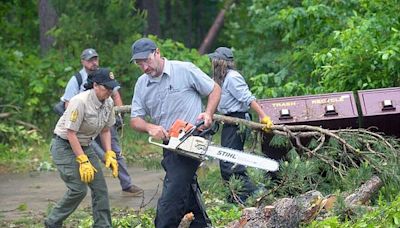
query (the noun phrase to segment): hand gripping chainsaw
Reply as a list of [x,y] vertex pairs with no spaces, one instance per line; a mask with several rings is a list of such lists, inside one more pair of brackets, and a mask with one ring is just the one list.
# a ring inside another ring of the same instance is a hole
[[211,140],[206,138],[205,136],[215,133],[215,128],[210,128],[200,132],[197,128],[203,124],[203,121],[195,126],[182,120],[176,120],[169,131],[170,138],[167,144],[158,143],[154,141],[152,137],[149,137],[149,143],[174,151],[185,156],[188,156],[200,160],[205,160],[210,157],[234,163],[257,168],[269,171],[277,171],[279,168],[279,164],[277,161],[267,158],[229,148],[216,146],[211,144]]

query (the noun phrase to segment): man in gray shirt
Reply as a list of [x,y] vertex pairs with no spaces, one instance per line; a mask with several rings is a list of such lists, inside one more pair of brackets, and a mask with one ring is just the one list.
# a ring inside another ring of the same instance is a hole
[[[143,38],[136,41],[132,46],[132,61],[145,73],[138,80],[135,86],[131,109],[131,127],[138,131],[147,133],[154,138],[166,142],[170,139],[167,131],[178,118],[193,124],[202,119],[206,128],[211,126],[213,114],[219,102],[221,89],[212,79],[192,63],[169,60],[161,57],[160,51],[151,39]],[[162,165],[166,173],[164,180],[162,194],[158,202],[155,223],[156,228],[167,227],[178,227],[181,218],[188,212],[193,212],[195,219],[190,227],[209,227],[211,224],[201,202],[199,189],[196,177],[196,171],[200,163],[198,160],[180,155],[164,148]],[[203,113],[201,97],[209,96],[206,108]],[[149,116],[152,122],[147,122],[144,117]]]
[[[69,102],[71,98],[85,90],[85,87],[84,87],[88,80],[88,74],[97,70],[99,66],[99,57],[97,51],[91,48],[88,48],[83,51],[81,55],[81,61],[83,68],[78,72],[81,76],[82,82],[80,86],[79,85],[77,77],[73,76],[69,81],[66,87],[64,95],[60,99],[65,102],[65,107],[67,107]],[[114,126],[110,128],[112,140],[111,141],[112,150],[116,153],[119,167],[118,176],[122,190],[122,194],[129,196],[139,196],[143,194],[143,190],[137,186],[132,183],[131,178],[128,172],[127,166],[124,158],[123,158],[121,149],[119,145],[117,130],[114,124]],[[104,149],[99,145],[102,145],[98,136],[95,142],[92,143],[91,146],[101,160],[103,160],[104,153]],[[121,97],[117,89],[113,93],[112,97],[115,106],[122,106],[123,104]]]

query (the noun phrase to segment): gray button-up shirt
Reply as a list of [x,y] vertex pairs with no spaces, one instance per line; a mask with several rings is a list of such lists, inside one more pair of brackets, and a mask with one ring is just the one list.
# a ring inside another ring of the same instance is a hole
[[103,103],[99,101],[95,93],[94,88],[74,96],[71,100],[66,110],[57,123],[57,124],[53,132],[62,138],[67,139],[67,130],[69,129],[77,132],[76,134],[78,139],[82,146],[88,146],[92,139],[98,135],[104,127],[109,127],[113,126],[115,122],[115,118],[113,110],[113,101],[111,98],[107,98]]
[[256,99],[251,93],[248,86],[245,81],[242,75],[238,72],[234,70],[229,70],[225,79],[222,86],[221,97],[220,102],[218,106],[218,111],[223,114],[231,113],[236,112],[247,112],[250,108],[250,103]]
[[164,65],[163,74],[157,78],[153,78],[146,74],[140,76],[135,86],[131,109],[131,118],[138,117],[144,118],[145,116],[149,116],[154,124],[160,125],[167,130],[178,118],[189,122],[195,124],[197,117],[202,111],[202,104],[201,97],[210,95],[214,87],[214,81],[206,74],[193,64],[189,62],[171,61],[165,60]]
[[84,91],[85,90],[84,85],[87,81],[88,75],[85,69],[83,67],[79,72],[81,75],[82,79],[82,83],[80,87],[78,89],[78,82],[75,76],[72,76],[68,82],[66,87],[65,90],[64,94],[61,98],[62,101],[70,101],[72,97]]

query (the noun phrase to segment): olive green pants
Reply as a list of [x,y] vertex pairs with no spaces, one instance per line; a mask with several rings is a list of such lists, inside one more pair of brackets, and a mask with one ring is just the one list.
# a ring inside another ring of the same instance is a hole
[[97,170],[94,179],[91,183],[87,184],[80,180],[79,165],[76,161],[76,157],[72,150],[68,141],[57,137],[52,140],[50,149],[52,154],[53,160],[56,165],[62,179],[66,185],[67,189],[63,197],[56,205],[45,220],[45,224],[49,227],[61,227],[64,220],[76,209],[87,194],[87,186],[91,189],[93,220],[93,227],[112,227],[110,210],[107,186],[97,157],[90,147],[83,147],[83,148],[91,163]]

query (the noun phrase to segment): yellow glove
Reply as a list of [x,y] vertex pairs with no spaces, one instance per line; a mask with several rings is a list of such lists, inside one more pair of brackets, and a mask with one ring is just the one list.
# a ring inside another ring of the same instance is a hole
[[118,164],[116,159],[116,155],[114,151],[109,150],[105,153],[104,157],[105,163],[106,168],[110,168],[111,165],[112,173],[113,177],[117,177],[118,175]]
[[76,159],[76,161],[80,164],[79,171],[81,179],[81,181],[85,183],[91,183],[89,182],[93,181],[95,172],[97,172],[97,170],[93,167],[88,158],[87,155],[83,154],[84,155],[79,155]]
[[261,123],[264,124],[265,124],[265,125],[262,130],[266,132],[270,132],[273,125],[273,123],[269,116],[266,116],[262,118]]

